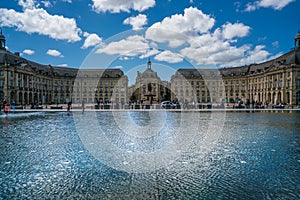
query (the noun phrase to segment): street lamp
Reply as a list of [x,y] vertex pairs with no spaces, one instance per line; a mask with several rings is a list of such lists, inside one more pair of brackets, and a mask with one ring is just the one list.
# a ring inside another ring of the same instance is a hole
[[5,75],[7,75],[6,80],[6,97],[5,98],[7,102],[8,100],[8,98],[9,94],[8,96],[9,82],[9,73],[7,72],[9,72],[8,68],[9,70],[9,65],[6,59],[5,61],[5,66],[7,74]]

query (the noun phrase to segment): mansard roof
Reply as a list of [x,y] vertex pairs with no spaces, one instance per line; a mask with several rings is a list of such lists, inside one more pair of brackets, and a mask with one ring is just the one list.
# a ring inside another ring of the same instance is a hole
[[157,74],[158,73],[154,71],[150,68],[147,68],[144,72],[140,73],[139,71],[138,74],[138,78],[143,78],[141,79],[146,78],[156,78],[160,79],[159,78]]
[[177,70],[175,74],[171,77],[180,77],[189,79],[194,78],[213,77],[221,74],[224,77],[245,76],[251,74],[263,72],[271,69],[274,67],[284,67],[292,65],[300,65],[300,50],[299,48],[295,48],[289,52],[280,56],[277,58],[257,64],[245,65],[247,66],[232,67],[217,69],[184,69],[182,68]]
[[125,75],[121,69],[105,69],[101,68],[103,69],[80,69],[77,74],[78,77],[95,78],[119,78]]
[[118,69],[81,69],[65,67],[54,66],[48,65],[44,65],[28,60],[24,58],[20,57],[19,53],[12,53],[6,50],[0,50],[0,65],[4,65],[6,64],[10,66],[14,66],[18,68],[26,69],[38,74],[49,76],[58,77],[68,77],[75,78],[78,74],[87,77],[118,78],[123,76],[124,74],[122,70]]
[[247,75],[249,70],[249,66],[242,66],[238,67],[224,68],[220,69],[220,73],[221,73],[223,77],[236,76],[243,76]]
[[202,78],[202,74],[200,73],[199,69],[193,68],[189,69],[185,69],[181,68],[182,69],[178,69],[174,75],[171,77],[184,78],[188,79],[197,78]]
[[55,78],[56,77],[70,77],[75,78],[77,74],[78,70],[79,69],[73,68],[61,67],[53,66],[54,67],[50,66],[52,68],[52,72]]
[[18,53],[15,53],[15,54],[3,49],[0,49],[0,64],[3,65],[6,63],[10,65],[17,65],[22,63],[26,63],[29,62],[25,59],[19,56]]
[[178,77],[190,79],[197,78],[212,78],[228,76],[242,76],[246,75],[248,71],[248,67],[246,66],[242,66],[244,67],[225,68],[219,69],[195,69],[197,68],[190,69],[186,69],[182,68],[177,70],[174,76],[174,77]]

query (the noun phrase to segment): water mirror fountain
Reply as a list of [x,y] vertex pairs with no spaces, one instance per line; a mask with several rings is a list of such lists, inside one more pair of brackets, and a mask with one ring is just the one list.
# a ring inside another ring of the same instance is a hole
[[[63,112],[12,113],[7,116],[0,114],[0,146],[1,150],[0,163],[0,193],[2,199],[25,199],[29,198],[44,199],[154,199],[297,199],[299,195],[299,187],[300,183],[299,170],[300,159],[299,151],[300,113],[295,112],[261,113],[227,113],[222,128],[222,134],[212,140],[208,140],[221,124],[209,124],[218,121],[221,113],[201,112],[163,112],[145,111],[109,112],[71,112],[70,116]],[[89,124],[80,125],[76,117],[82,121],[95,116],[97,123],[94,127]],[[138,128],[142,130],[152,130],[147,127],[152,127],[153,132],[145,132],[138,135],[133,132]],[[154,127],[154,119],[164,119]],[[196,130],[193,135],[188,135],[191,130]],[[94,132],[96,125],[101,132]],[[114,116],[119,116],[118,121]]]

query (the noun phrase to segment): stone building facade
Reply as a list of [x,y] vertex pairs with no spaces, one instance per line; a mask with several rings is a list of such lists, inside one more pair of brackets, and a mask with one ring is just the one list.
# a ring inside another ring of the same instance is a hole
[[[171,99],[170,90],[170,86],[169,82],[165,81],[162,81],[158,75],[152,68],[152,64],[150,60],[150,58],[147,63],[147,69],[143,72],[137,72],[136,80],[135,84],[129,87],[129,92],[130,100],[134,102],[140,102],[138,101],[147,102],[151,101],[151,105],[153,103],[158,103],[165,100],[169,100]],[[151,87],[151,92],[147,90]]]
[[[28,60],[21,57],[19,53],[12,53],[6,50],[5,46],[6,42],[5,38],[1,30],[0,37],[0,102],[5,100],[10,103],[14,101],[19,105],[24,105],[33,103],[44,104],[52,103],[59,104],[66,103],[70,101],[74,103],[95,103],[102,104],[111,103],[122,104],[131,101],[148,101],[151,92],[152,98],[152,103],[159,103],[165,100],[171,100],[183,102],[190,102],[206,104],[236,103],[240,102],[247,103],[258,103],[274,105],[282,104],[291,105],[300,105],[300,32],[295,37],[295,46],[291,51],[277,58],[258,64],[236,67],[216,69],[178,69],[171,78],[170,82],[161,80],[157,73],[152,69],[150,59],[147,64],[147,69],[143,72],[137,72],[136,83],[128,88],[128,77],[119,69],[82,69],[58,67],[47,65],[42,65]],[[152,88],[149,94],[149,87]]]
[[236,103],[241,102],[257,103],[271,105],[285,104],[288,105],[300,105],[300,32],[295,37],[295,47],[289,52],[275,59],[258,64],[254,64],[246,66],[228,68],[214,69],[180,69],[171,77],[171,98],[181,101],[185,101],[199,103]]
[[72,68],[56,67],[49,65],[42,65],[28,60],[21,57],[19,53],[12,53],[6,50],[5,45],[5,39],[1,30],[0,39],[0,102],[6,101],[10,103],[15,101],[17,105],[40,104],[63,104],[71,101],[80,103],[83,101],[87,103],[99,103],[124,102],[128,99],[127,92],[128,79],[121,70],[115,69],[97,69],[93,70],[89,69],[80,69]]
[[128,91],[127,87],[128,83],[128,79],[120,69],[84,69],[86,70],[81,70],[77,72],[76,78],[73,84],[73,89],[72,102],[78,103],[83,101],[88,103],[109,104],[107,103],[123,104],[127,102],[128,97]]

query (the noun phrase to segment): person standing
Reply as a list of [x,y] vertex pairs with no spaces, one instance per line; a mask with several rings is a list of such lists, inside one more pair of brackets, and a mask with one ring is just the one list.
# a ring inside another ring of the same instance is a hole
[[12,110],[14,113],[15,109],[16,104],[14,100],[11,105]]
[[68,102],[67,107],[67,111],[69,115],[71,107],[71,102]]
[[82,113],[84,113],[85,109],[85,104],[83,99],[82,104]]
[[9,110],[9,105],[6,103],[4,106],[4,111],[6,115],[8,114]]

